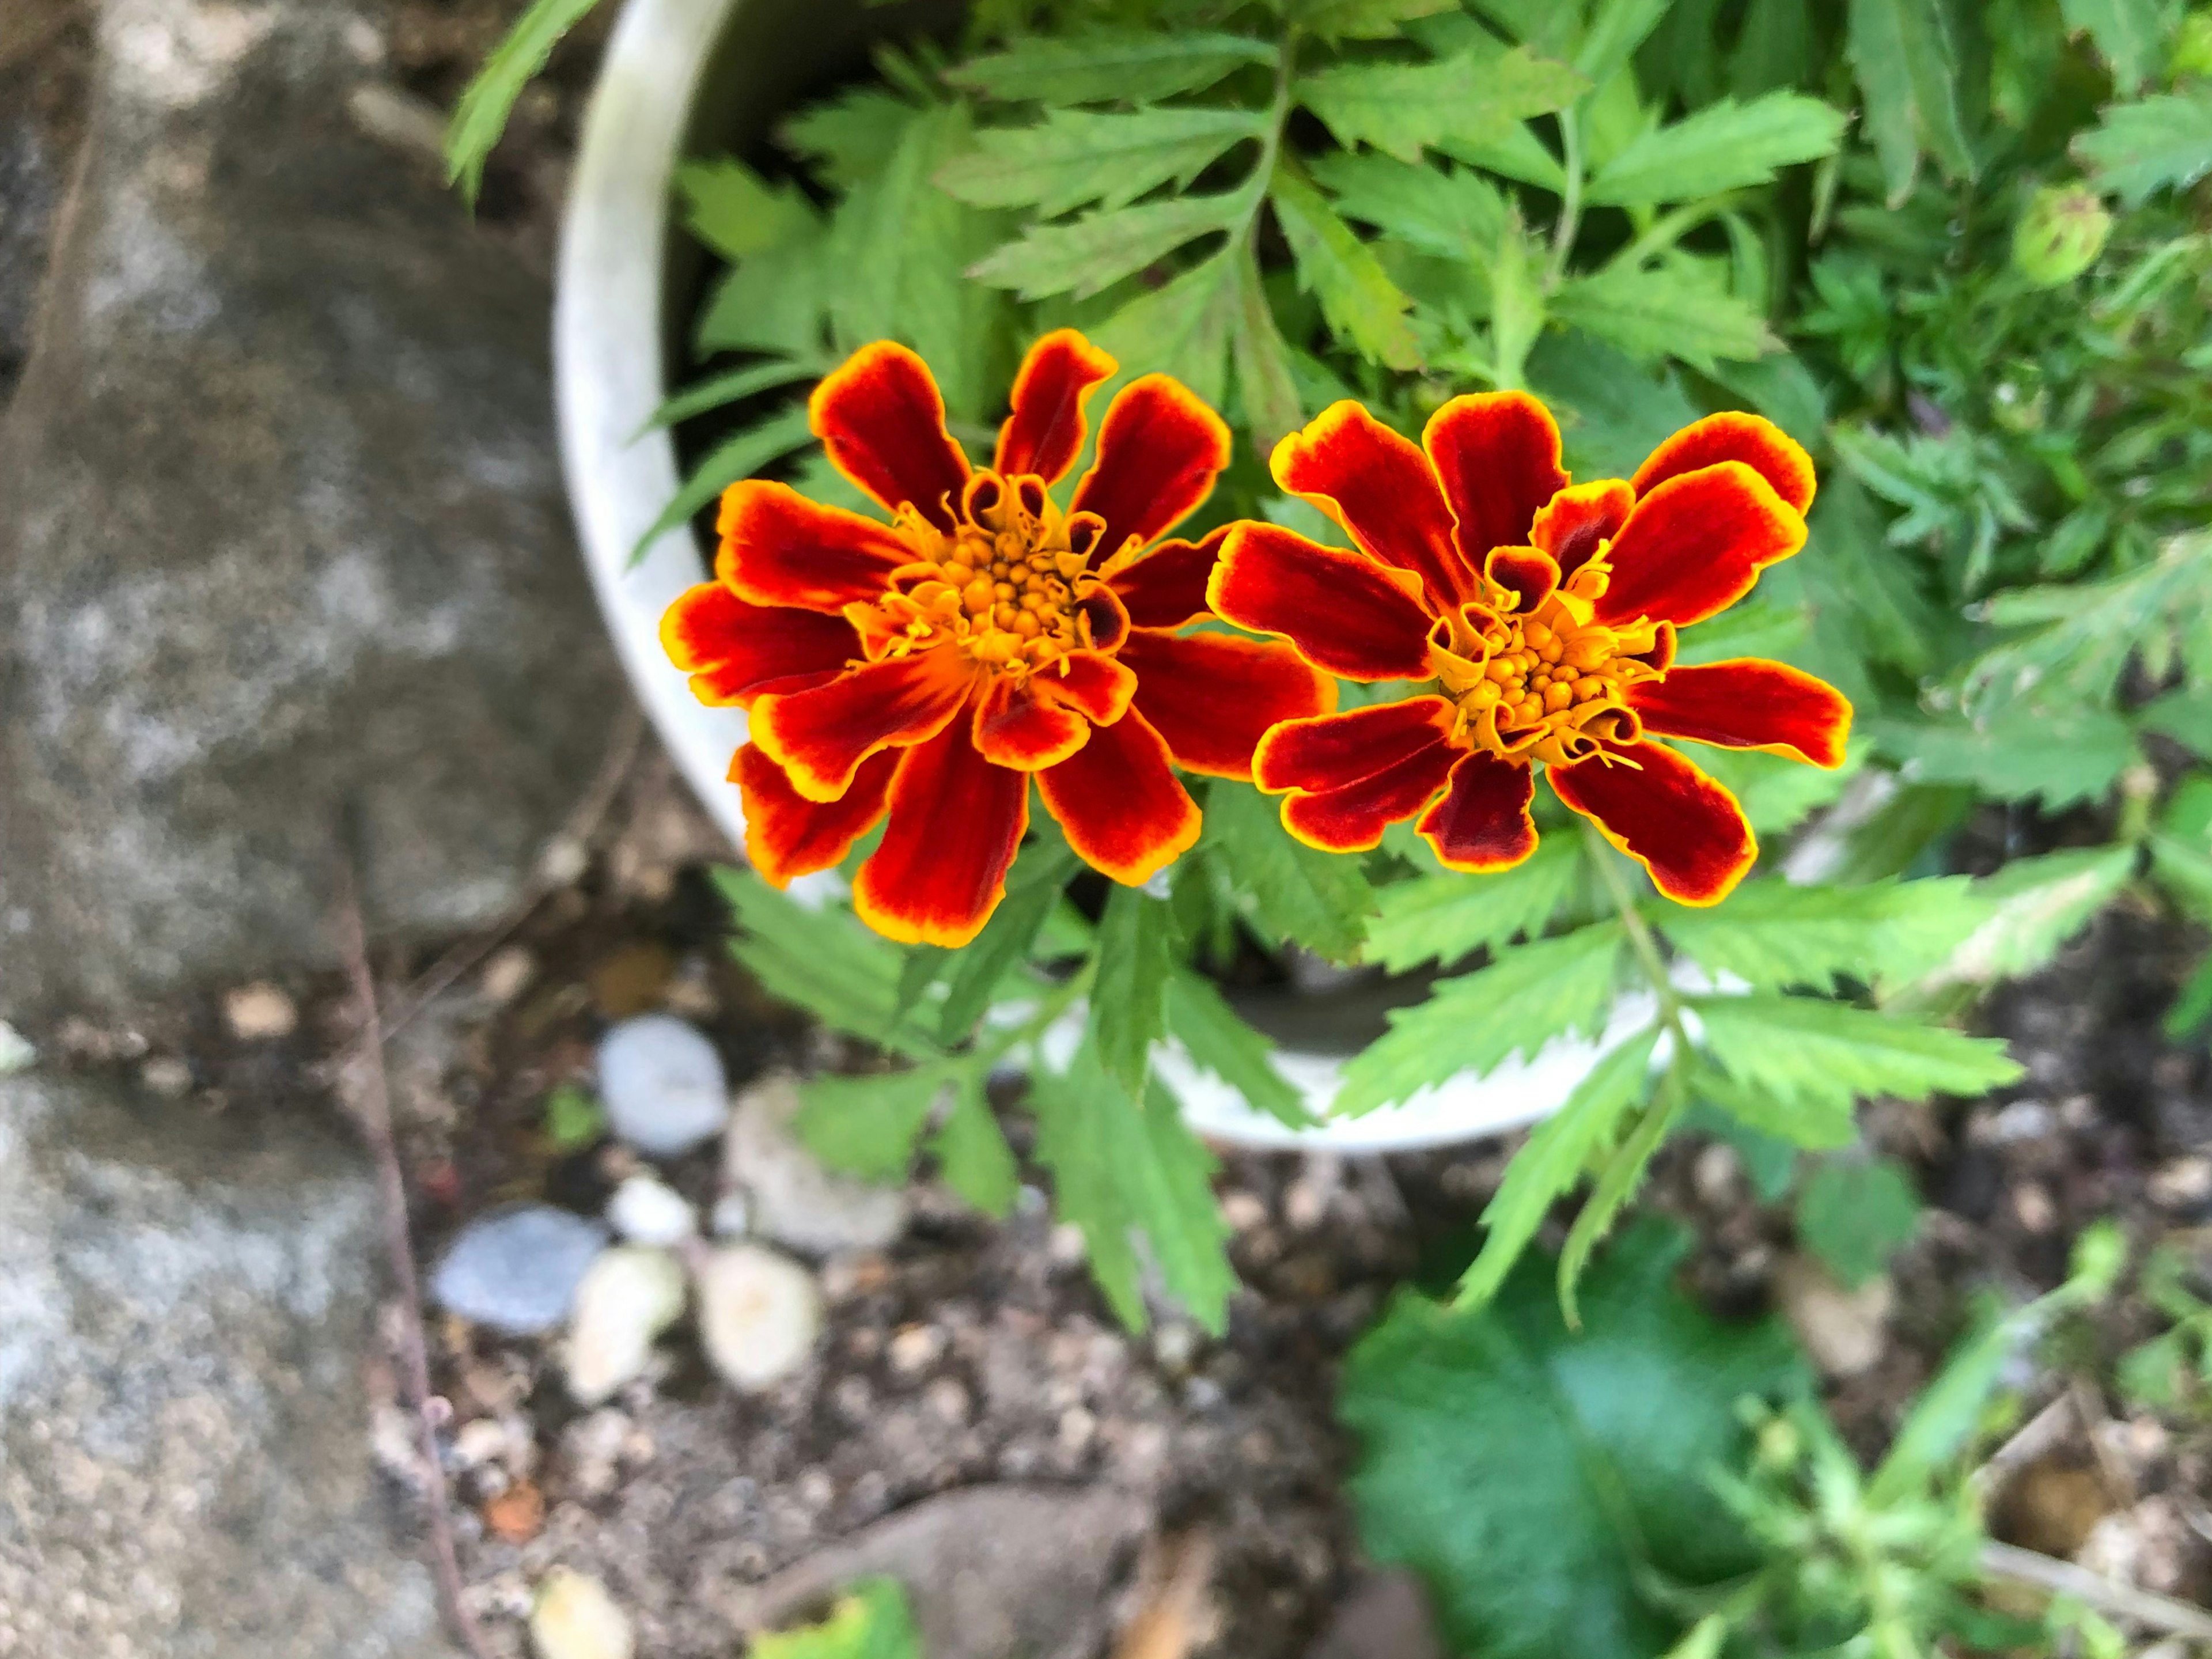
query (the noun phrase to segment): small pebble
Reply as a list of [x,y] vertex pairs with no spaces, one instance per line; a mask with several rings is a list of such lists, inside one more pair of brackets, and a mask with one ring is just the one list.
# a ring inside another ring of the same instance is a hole
[[5,1021],[0,1021],[0,1077],[27,1069],[37,1059],[37,1048]]
[[649,1156],[676,1157],[720,1133],[729,1118],[726,1078],[720,1059],[708,1039],[684,1021],[665,1015],[650,1014],[623,1021],[609,1030],[597,1050],[599,1096],[614,1133]]
[[562,1567],[548,1573],[538,1589],[530,1619],[531,1638],[539,1659],[634,1659],[635,1643],[630,1621],[599,1579]]
[[943,1329],[919,1323],[904,1326],[892,1337],[888,1346],[888,1357],[893,1371],[907,1376],[915,1376],[933,1366],[945,1352],[948,1339]]
[[2153,1202],[2165,1209],[2190,1210],[2212,1197],[2212,1158],[2191,1154],[2165,1164],[2152,1174],[2147,1183],[2147,1191]]
[[737,1101],[723,1146],[726,1184],[749,1195],[750,1231],[777,1243],[813,1256],[888,1245],[905,1230],[908,1205],[902,1191],[832,1174],[802,1145],[790,1127],[800,1103],[796,1080],[777,1073],[745,1089]]
[[1263,1224],[1267,1218],[1268,1213],[1265,1202],[1254,1194],[1240,1190],[1224,1194],[1220,1202],[1221,1217],[1233,1231],[1242,1233]]
[[495,952],[486,963],[478,978],[478,991],[486,1001],[501,1006],[514,1000],[527,986],[536,972],[536,962],[530,951],[520,945],[509,945]]
[[456,1462],[465,1469],[502,1462],[510,1444],[506,1429],[495,1418],[477,1418],[463,1425],[455,1434],[453,1449]]
[[599,1406],[646,1370],[654,1340],[682,1315],[685,1302],[684,1274],[674,1257],[663,1251],[634,1245],[607,1249],[592,1263],[577,1290],[570,1332],[564,1351],[564,1367],[571,1396],[585,1406]]
[[481,1512],[486,1528],[495,1536],[509,1544],[524,1544],[538,1535],[544,1527],[547,1506],[542,1491],[533,1482],[520,1480],[484,1504]]
[[228,991],[222,1000],[225,1022],[233,1036],[242,1042],[276,1040],[289,1036],[297,1028],[298,1012],[291,998],[275,984],[258,982]]
[[811,1275],[788,1259],[758,1245],[722,1245],[706,1258],[699,1271],[701,1334],[710,1361],[726,1379],[744,1390],[761,1389],[799,1370],[806,1362],[823,1325],[820,1297]]
[[681,1194],[651,1174],[638,1172],[623,1180],[609,1201],[605,1218],[618,1234],[635,1243],[671,1248],[697,1234],[697,1218],[692,1206]]
[[940,1377],[930,1383],[923,1395],[925,1407],[933,1415],[947,1424],[957,1425],[964,1424],[969,1420],[972,1409],[972,1401],[967,1388],[951,1377]]
[[2025,1231],[2039,1235],[2049,1232],[2057,1223],[2057,1207],[2048,1190],[2038,1182],[2024,1182],[2013,1190],[2012,1206],[2017,1219]]
[[1811,1259],[1795,1255],[1785,1259],[1776,1270],[1773,1285],[1787,1320],[1819,1370],[1831,1378],[1846,1378],[1866,1371],[1880,1359],[1884,1347],[1884,1328],[1894,1296],[1888,1279],[1879,1276],[1854,1291],[1845,1291]]
[[436,1302],[449,1313],[510,1335],[532,1335],[551,1331],[566,1321],[584,1275],[607,1243],[603,1228],[574,1213],[540,1203],[496,1211],[470,1222],[448,1248],[431,1276],[430,1291]]
[[714,1236],[721,1237],[741,1237],[749,1230],[750,1204],[743,1193],[726,1193],[716,1200],[710,1216],[710,1226]]
[[148,1059],[140,1067],[140,1082],[149,1091],[164,1098],[173,1099],[180,1097],[191,1090],[193,1077],[189,1064],[180,1057],[160,1055]]

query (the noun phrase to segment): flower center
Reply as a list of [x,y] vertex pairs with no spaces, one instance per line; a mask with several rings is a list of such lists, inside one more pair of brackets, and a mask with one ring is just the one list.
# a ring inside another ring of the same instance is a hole
[[877,603],[846,607],[872,660],[953,645],[978,669],[1026,676],[1092,642],[1090,619],[1081,601],[1095,583],[1088,574],[1090,554],[1104,525],[1095,513],[1064,514],[1051,501],[1041,480],[1030,475],[1008,480],[978,471],[964,490],[957,524],[948,534],[912,511],[902,512],[897,528],[915,550],[915,559],[893,573],[889,592]]
[[1601,556],[1580,567],[1558,589],[1526,592],[1486,578],[1484,597],[1438,620],[1430,635],[1430,663],[1443,691],[1457,706],[1453,737],[1500,757],[1568,763],[1600,752],[1599,739],[1631,740],[1638,730],[1636,715],[1626,707],[1625,691],[1637,683],[1663,678],[1670,641],[1662,641],[1660,626],[1644,619],[1627,626],[1602,626],[1592,621],[1592,611],[1610,578]]

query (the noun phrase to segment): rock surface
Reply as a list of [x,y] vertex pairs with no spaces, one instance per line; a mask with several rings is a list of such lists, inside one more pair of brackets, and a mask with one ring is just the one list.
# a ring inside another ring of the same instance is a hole
[[472,1219],[443,1253],[429,1279],[429,1295],[444,1310],[507,1334],[527,1335],[550,1332],[568,1319],[580,1285],[608,1243],[604,1229],[568,1211],[544,1204],[526,1204],[494,1212]]
[[379,1249],[371,1183],[344,1143],[298,1115],[254,1124],[128,1096],[112,1085],[27,1074],[0,1080],[0,1655],[22,1659],[427,1659],[444,1656],[429,1575],[388,1529],[370,1469],[362,1373]]
[[599,764],[623,694],[570,542],[559,490],[544,352],[548,299],[541,281],[471,225],[426,162],[380,147],[350,124],[345,91],[361,75],[358,20],[321,0],[102,0],[84,151],[58,215],[52,264],[21,379],[0,423],[0,1012],[35,1022],[70,1009],[129,1008],[177,988],[322,956],[333,845],[349,811],[360,825],[370,926],[387,934],[460,929],[500,912]]

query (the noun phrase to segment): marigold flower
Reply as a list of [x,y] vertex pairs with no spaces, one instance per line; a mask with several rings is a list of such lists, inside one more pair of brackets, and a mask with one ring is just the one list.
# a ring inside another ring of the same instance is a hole
[[1072,470],[1085,440],[1085,402],[1118,365],[1072,330],[1039,339],[1020,368],[991,468],[975,471],[945,428],[941,395],[921,357],[890,341],[866,346],[823,381],[811,400],[811,423],[838,470],[893,514],[890,524],[810,501],[783,483],[741,481],[723,496],[715,580],[689,590],[664,617],[662,642],[702,702],[748,708],[751,737],[730,773],[742,791],[750,862],[771,883],[833,866],[888,812],[887,830],[855,881],[855,910],[878,931],[899,940],[957,946],[973,938],[994,908],[1028,823],[1030,777],[1081,857],[1118,882],[1141,884],[1196,841],[1200,813],[1173,769],[1249,780],[1255,744],[1273,725],[1333,709],[1336,686],[1284,645],[1178,630],[1208,616],[1205,590],[1224,538],[1161,539],[1205,501],[1230,454],[1227,427],[1176,380],[1150,374],[1124,386],[1105,411],[1095,457],[1063,511],[1047,491]]
[[1388,824],[1421,814],[1419,830],[1449,868],[1481,872],[1511,867],[1534,851],[1533,772],[1540,761],[1557,795],[1648,869],[1662,893],[1688,905],[1721,900],[1754,862],[1757,842],[1732,794],[1653,735],[1783,753],[1826,768],[1841,763],[1850,708],[1832,687],[1783,664],[1755,659],[1675,667],[1676,631],[1723,611],[1751,589],[1761,568],[1799,550],[1814,485],[1809,458],[1769,422],[1745,414],[1715,415],[1675,434],[1629,480],[1570,484],[1553,419],[1533,397],[1504,392],[1457,398],[1436,412],[1418,447],[1348,402],[1337,404],[1274,450],[1273,477],[1347,530],[1358,550],[1330,550],[1272,525],[1241,524],[1229,538],[1207,591],[1215,613],[1243,628],[1285,636],[1310,664],[1350,680],[1426,682],[1421,694],[1346,712],[1290,720],[1267,734],[1255,760],[1255,781],[1285,799],[1282,822],[1302,842],[1334,851],[1373,848]]

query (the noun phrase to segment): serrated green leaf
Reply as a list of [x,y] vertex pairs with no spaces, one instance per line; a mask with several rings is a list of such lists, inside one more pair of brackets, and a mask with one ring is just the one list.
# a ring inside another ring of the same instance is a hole
[[772,185],[734,156],[684,162],[676,168],[673,183],[684,204],[685,225],[692,234],[724,258],[734,262],[769,248],[807,237],[818,228],[819,216],[803,192],[788,181]]
[[823,372],[819,365],[772,360],[709,378],[665,400],[641,428],[638,434],[671,426],[703,412],[803,380],[812,379]]
[[1624,936],[1618,922],[1605,922],[1503,951],[1494,963],[1474,973],[1436,982],[1428,1001],[1389,1012],[1390,1030],[1349,1062],[1333,1110],[1347,1116],[1404,1100],[1464,1072],[1486,1073],[1517,1054],[1529,1056],[1556,1037],[1593,1031],[1601,1026],[1613,1004],[1618,952]]
[[804,406],[772,416],[728,437],[702,459],[651,527],[641,537],[630,556],[634,563],[662,534],[690,519],[734,483],[751,476],[814,440]]
[[1823,1161],[1801,1189],[1795,1216],[1798,1239],[1846,1289],[1856,1289],[1882,1272],[1894,1252],[1910,1242],[1917,1231],[1923,1207],[1908,1175],[1893,1159],[1844,1159]]
[[1568,65],[1537,57],[1525,46],[1498,56],[1477,50],[1429,64],[1350,64],[1334,66],[1299,77],[1294,94],[1347,149],[1364,143],[1407,161],[1418,161],[1425,149],[1451,144],[1478,145],[1505,142],[1521,120],[1560,110],[1589,88],[1589,82]]
[[2168,27],[2160,0],[2061,0],[2060,10],[2068,31],[2087,33],[2112,71],[2115,88],[2124,95],[2135,93],[2158,67]]
[[1123,206],[1171,180],[1186,190],[1199,173],[1237,144],[1261,137],[1266,129],[1261,118],[1238,109],[1150,108],[1121,114],[1054,109],[1036,126],[988,130],[975,135],[975,148],[938,170],[936,184],[962,201],[983,207],[1032,207],[1048,218],[1094,202],[1109,210]]
[[1933,156],[1947,178],[1966,177],[1974,170],[1958,102],[1959,65],[1941,0],[1849,0],[1846,51],[1864,99],[1863,125],[1880,160],[1893,208],[1908,196],[1923,152]]
[[1516,210],[1510,213],[1490,274],[1490,313],[1493,383],[1501,389],[1518,388],[1524,382],[1528,361],[1545,330],[1548,302],[1542,248],[1527,232]]
[[1168,985],[1174,969],[1173,923],[1169,905],[1135,889],[1117,885],[1109,890],[1097,934],[1095,976],[1089,1000],[1088,1040],[1107,1072],[1133,1097],[1141,1095],[1149,1070],[1150,1051],[1166,1030]]
[[1899,761],[1902,777],[1915,782],[1966,784],[1998,800],[2021,800],[2039,796],[2048,811],[2103,797],[2135,758],[2134,736],[2125,720],[2108,709],[2080,706],[2062,714],[2016,705],[2005,708],[1986,721],[1934,724],[1880,720],[1867,722],[1865,730],[1884,752]]
[[1324,40],[1392,39],[1401,33],[1403,24],[1455,9],[1455,0],[1294,0],[1289,9],[1293,20],[1303,33]]
[[1269,304],[1255,257],[1249,246],[1235,251],[1239,294],[1231,351],[1245,423],[1258,453],[1269,454],[1279,441],[1304,423],[1304,408],[1291,366],[1288,349]]
[[480,191],[484,164],[501,136],[516,100],[563,36],[591,11],[598,0],[533,0],[487,58],[462,94],[445,133],[444,153],[447,184],[459,185],[465,200],[473,208]]
[[2138,204],[2161,188],[2185,188],[2212,170],[2212,87],[2200,83],[2185,90],[2107,107],[2098,128],[2075,139],[2074,152],[2100,185],[2120,195],[2130,205]]
[[2162,814],[2158,829],[2147,838],[2152,869],[2160,883],[2200,920],[2212,921],[2212,777],[2198,775],[2185,779]]
[[976,938],[951,955],[946,994],[939,1016],[939,1039],[949,1044],[965,1040],[1009,975],[1027,961],[1079,860],[1063,842],[1034,846],[1024,854],[1006,885],[1006,896]]
[[1709,283],[1668,268],[1610,269],[1567,280],[1549,299],[1549,309],[1558,319],[1613,343],[1634,358],[1649,362],[1671,356],[1698,368],[1709,368],[1717,359],[1753,358],[1778,345],[1762,317],[1744,301]]
[[825,183],[845,191],[884,172],[915,114],[915,106],[896,94],[879,86],[863,85],[841,96],[808,106],[783,124],[776,134],[781,145],[810,162]]
[[1279,168],[1269,187],[1269,199],[1293,256],[1301,287],[1316,296],[1331,329],[1370,361],[1402,371],[1413,368],[1420,362],[1419,345],[1407,315],[1413,301],[1394,284],[1376,258],[1313,186],[1288,168]]
[[1098,32],[1025,39],[997,53],[971,60],[947,72],[947,81],[1003,101],[1071,105],[1108,102],[1144,103],[1202,89],[1248,64],[1273,65],[1277,52],[1273,44],[1233,34],[1163,30],[1155,32]]
[[1304,1096],[1269,1060],[1275,1044],[1244,1020],[1209,980],[1188,969],[1179,969],[1170,981],[1167,1006],[1167,1027],[1195,1065],[1237,1091],[1250,1106],[1294,1128],[1310,1127],[1316,1120],[1304,1104]]
[[754,254],[720,277],[701,312],[694,331],[694,349],[699,356],[729,349],[768,352],[808,360],[823,352],[827,315],[827,235],[818,234]]
[[1813,998],[1763,995],[1700,997],[1693,1002],[1704,1027],[1703,1045],[1730,1078],[1746,1088],[1771,1095],[1783,1110],[1801,1104],[1816,1109],[1863,1097],[1887,1094],[1916,1100],[1937,1092],[1973,1096],[2016,1079],[2022,1072],[1997,1040],[1973,1038],[1947,1028],[1915,1024],[1905,1018]]
[[1590,1194],[1577,1214],[1559,1258],[1555,1281],[1562,1315],[1571,1329],[1582,1328],[1578,1289],[1592,1255],[1634,1196],[1660,1148],[1687,1109],[1691,1099],[1677,1083],[1669,1082],[1640,1113],[1629,1133],[1602,1164]]
[[1486,1236],[1480,1253],[1459,1281],[1457,1306],[1477,1306],[1494,1297],[1547,1217],[1555,1200],[1577,1186],[1594,1158],[1612,1142],[1620,1124],[1644,1098],[1659,1030],[1656,1025],[1608,1052],[1583,1079],[1556,1114],[1539,1123],[1507,1165],[1504,1178],[1480,1218]]
[[1587,186],[1587,202],[1622,206],[1686,201],[1771,181],[1781,167],[1830,155],[1839,143],[1846,118],[1822,100],[1791,92],[1774,92],[1745,105],[1726,99],[1638,137],[1597,172]]
[[1365,957],[1400,974],[1431,961],[1448,967],[1483,950],[1496,950],[1520,933],[1538,934],[1572,893],[1582,868],[1582,850],[1572,836],[1546,836],[1528,858],[1508,871],[1479,877],[1449,874],[1391,884],[1381,890],[1378,914],[1368,927]]
[[[1832,769],[1810,767],[1791,757],[1752,750],[1708,750],[1697,752],[1697,764],[1735,795],[1747,821],[1759,837],[1778,836],[1797,827],[1814,809],[1835,802],[1857,774],[1856,754],[1847,759],[1845,766]],[[1753,653],[1789,658],[1784,652]]]
[[1252,902],[1258,927],[1271,943],[1287,941],[1303,945],[1334,961],[1347,961],[1357,952],[1376,899],[1357,860],[1322,852],[1297,842],[1281,826],[1279,804],[1247,785],[1217,780],[1208,788],[1204,833],[1207,844],[1219,849],[1235,888]]
[[1504,197],[1480,174],[1464,168],[1443,168],[1423,163],[1409,164],[1381,154],[1339,152],[1316,159],[1310,174],[1334,196],[1339,213],[1370,226],[1420,252],[1466,264],[1486,266],[1505,230],[1509,210]]
[[1802,987],[1826,990],[1844,978],[1871,985],[1912,976],[1948,956],[1986,919],[1990,910],[1966,878],[1936,878],[1904,883],[1887,881],[1857,886],[1797,886],[1773,878],[1753,881],[1739,888],[1725,902],[1705,910],[1669,906],[1654,919],[1677,948],[1711,972],[1733,975],[1761,990]]
[[990,1108],[980,1072],[969,1066],[956,1075],[951,1109],[928,1142],[928,1150],[939,1162],[940,1179],[964,1200],[986,1214],[1000,1220],[1011,1212],[1019,1190],[1019,1176],[1013,1156]]
[[1450,1650],[1486,1659],[1651,1659],[1677,1632],[1650,1584],[1686,1589],[1723,1583],[1759,1565],[1762,1556],[1711,1488],[1711,1472],[1740,1463],[1746,1437],[1736,1402],[1808,1386],[1787,1333],[1773,1322],[1724,1326],[1673,1284],[1687,1242],[1666,1223],[1647,1222],[1623,1239],[1586,1278],[1587,1331],[1571,1335],[1555,1305],[1548,1263],[1527,1261],[1486,1309],[1451,1310],[1405,1293],[1346,1360],[1340,1414],[1359,1443],[1350,1490],[1366,1553],[1379,1563],[1409,1566],[1424,1578]]
[[1687,1073],[1686,1086],[1691,1097],[1721,1113],[1738,1125],[1769,1140],[1808,1150],[1830,1150],[1851,1145],[1857,1138],[1854,1097],[1848,1095],[1822,1098],[1778,1096],[1740,1083],[1701,1055]]
[[1437,147],[1449,157],[1516,181],[1534,185],[1559,195],[1564,190],[1565,175],[1560,162],[1528,125],[1518,125],[1502,138],[1480,143],[1449,140]]
[[2163,1020],[2162,1028],[2167,1036],[2178,1043],[2197,1035],[2212,1018],[2212,957],[2208,957],[2179,990]]
[[921,1639],[910,1614],[903,1585],[890,1577],[856,1580],[836,1601],[828,1618],[822,1623],[780,1633],[761,1633],[751,1637],[748,1650],[752,1659],[925,1659]]
[[1225,388],[1227,356],[1239,309],[1241,253],[1233,246],[1201,262],[1159,289],[1128,301],[1091,333],[1094,343],[1119,360],[1125,375],[1157,371],[1174,374],[1204,403],[1218,407]]
[[882,1182],[902,1179],[911,1164],[915,1143],[947,1081],[947,1071],[941,1066],[923,1066],[888,1073],[854,1076],[823,1074],[801,1085],[800,1106],[793,1126],[800,1139],[826,1166],[867,1181]]
[[1528,356],[1528,382],[1561,415],[1567,459],[1577,476],[1629,477],[1661,441],[1698,417],[1699,410],[1688,400],[1671,375],[1654,376],[1611,346],[1583,332],[1554,332],[1536,343]]
[[1020,239],[1004,246],[972,267],[968,274],[977,281],[1015,291],[1026,301],[1066,293],[1079,299],[1098,292],[1152,264],[1200,236],[1235,228],[1249,215],[1251,197],[1241,191],[1229,194],[1179,198],[1087,215],[1067,224],[1033,225]]
[[916,1055],[931,1056],[936,1050],[925,1036],[896,1018],[897,988],[904,962],[899,950],[839,908],[810,908],[746,871],[724,867],[714,872],[714,884],[732,908],[741,932],[730,942],[732,953],[772,994],[800,1007],[837,1030]]
[[2137,708],[2134,718],[2140,727],[2161,733],[2183,746],[2201,759],[2212,759],[2212,683],[2197,688],[2179,687]]
[[1139,1104],[1121,1090],[1088,1042],[1078,1051],[1065,1075],[1042,1069],[1031,1075],[1031,1102],[1037,1121],[1036,1157],[1054,1176],[1058,1214],[1082,1231],[1094,1277],[1119,1318],[1131,1330],[1142,1331],[1147,1322],[1135,1236],[1142,1234],[1163,1283],[1202,1326],[1218,1334],[1224,1328],[1227,1299],[1236,1282],[1224,1255],[1226,1231],[1209,1184],[1217,1164],[1183,1123],[1175,1102],[1154,1080]]
[[1573,66],[1595,87],[1605,88],[1626,64],[1668,12],[1671,0],[1600,0],[1573,55]]

